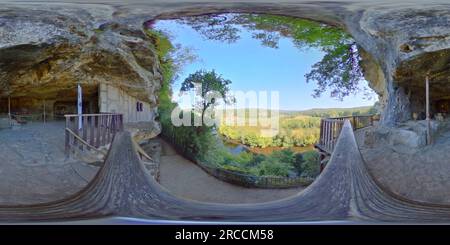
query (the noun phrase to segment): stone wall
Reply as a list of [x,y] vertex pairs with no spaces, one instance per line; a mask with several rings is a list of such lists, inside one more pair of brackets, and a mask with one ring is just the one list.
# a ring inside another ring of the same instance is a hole
[[[99,107],[101,113],[120,113],[124,115],[124,122],[127,123],[146,122],[153,121],[155,113],[154,112],[155,108],[152,108],[149,103],[141,101],[129,95],[124,91],[111,85],[105,84],[100,84],[99,89]],[[138,110],[138,103],[142,103],[142,110]]]

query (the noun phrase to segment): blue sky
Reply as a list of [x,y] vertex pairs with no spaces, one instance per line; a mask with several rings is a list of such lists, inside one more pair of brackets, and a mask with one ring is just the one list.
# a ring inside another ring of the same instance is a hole
[[307,84],[304,75],[309,72],[313,64],[321,60],[323,53],[315,49],[298,50],[289,38],[281,38],[278,49],[262,46],[259,40],[251,38],[251,33],[244,31],[240,33],[241,38],[237,42],[230,44],[218,41],[206,40],[198,33],[190,27],[171,20],[163,20],[156,23],[155,28],[169,34],[172,42],[181,44],[185,47],[192,48],[199,58],[197,61],[184,67],[183,71],[173,85],[174,96],[178,94],[182,81],[190,74],[201,69],[210,70],[214,69],[225,78],[232,81],[231,90],[240,90],[246,92],[251,90],[258,91],[262,90],[279,92],[280,110],[301,110],[315,108],[341,108],[371,105],[378,99],[375,95],[371,99],[365,99],[363,94],[352,95],[341,101],[329,97],[328,91],[318,98],[311,97],[315,86],[313,82]]

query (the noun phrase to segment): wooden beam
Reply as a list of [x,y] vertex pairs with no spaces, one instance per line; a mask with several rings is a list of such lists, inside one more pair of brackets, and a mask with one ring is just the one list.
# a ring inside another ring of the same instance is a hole
[[84,140],[69,128],[64,129],[71,134],[74,138],[83,144],[97,152],[102,154],[102,155],[106,156],[107,152],[103,150],[97,148],[91,145],[87,142]]
[[12,97],[8,96],[8,114],[10,127],[12,126],[12,122],[11,111],[11,98]]
[[43,100],[43,122],[45,125],[46,121],[46,103],[45,105],[46,102],[44,98]]
[[429,88],[429,76],[427,75],[425,80],[426,96],[426,114],[427,132],[427,143],[428,145],[432,143],[431,135],[431,131],[430,112],[430,107]]

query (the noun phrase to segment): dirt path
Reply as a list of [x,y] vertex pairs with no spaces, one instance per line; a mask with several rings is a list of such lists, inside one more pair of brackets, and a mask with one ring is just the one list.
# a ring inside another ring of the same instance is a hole
[[161,140],[163,152],[161,156],[160,183],[171,192],[176,195],[188,199],[207,202],[222,203],[255,203],[271,201],[282,199],[296,194],[303,190],[304,187],[287,189],[268,189],[246,188],[230,184],[219,180],[206,173],[196,165],[190,161],[177,154],[171,146],[166,142]]

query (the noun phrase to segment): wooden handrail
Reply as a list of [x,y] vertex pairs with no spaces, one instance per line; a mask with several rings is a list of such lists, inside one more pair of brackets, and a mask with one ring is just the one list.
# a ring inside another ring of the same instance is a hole
[[85,114],[77,115],[79,114],[65,115],[66,121],[66,130],[65,147],[66,157],[69,157],[74,148],[79,148],[81,153],[85,148],[90,149],[99,149],[103,146],[106,146],[112,142],[112,140],[117,132],[123,131],[123,114],[102,113],[104,114]]
[[327,154],[331,154],[334,150],[335,146],[341,130],[345,121],[349,121],[354,131],[355,130],[360,129],[365,127],[372,126],[376,115],[358,115],[356,116],[345,116],[341,117],[325,118],[321,119],[320,130],[320,135],[319,142],[315,145],[319,150]]
[[101,150],[91,145],[87,142],[85,141],[71,130],[68,128],[64,129],[69,132],[71,134],[79,141],[88,147],[106,156],[107,152]]
[[133,143],[138,153],[142,156],[143,156],[149,160],[153,162],[152,156],[151,158],[142,148],[137,142],[136,143],[134,139],[133,142]]
[[64,117],[80,117],[78,116],[85,117],[102,116],[115,115],[120,115],[122,114],[114,113],[98,113],[96,114],[65,114]]

